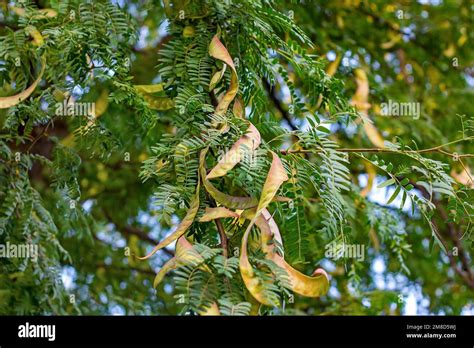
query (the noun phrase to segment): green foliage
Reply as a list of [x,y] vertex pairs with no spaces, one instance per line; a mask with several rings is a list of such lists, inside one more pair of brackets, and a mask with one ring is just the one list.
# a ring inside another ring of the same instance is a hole
[[[11,96],[27,88],[37,78],[43,58],[47,69],[33,93],[19,104],[0,111],[0,243],[38,245],[38,262],[25,258],[0,258],[0,314],[201,314],[216,304],[221,315],[340,314],[401,314],[407,309],[398,299],[414,289],[427,301],[424,312],[458,314],[468,311],[474,285],[472,262],[474,201],[471,175],[474,132],[473,106],[470,100],[474,55],[467,42],[474,40],[470,26],[471,5],[462,1],[428,4],[387,1],[369,3],[359,1],[181,0],[163,2],[54,0],[14,2],[0,6],[0,97]],[[246,288],[238,266],[246,220],[225,218],[205,223],[198,222],[207,207],[217,206],[199,178],[199,153],[208,148],[206,167],[211,169],[248,130],[249,121],[258,129],[263,143],[256,149],[244,148],[245,156],[227,175],[211,180],[216,189],[234,196],[259,198],[270,166],[269,149],[278,154],[289,177],[276,195],[288,199],[268,205],[284,242],[276,248],[289,264],[308,276],[319,266],[330,272],[330,292],[317,299],[293,295],[286,272],[266,257],[259,245],[260,231],[253,229],[249,245],[250,261],[264,293],[275,306],[259,305]],[[148,262],[137,259],[171,232],[187,212],[200,181],[200,208],[186,236],[202,259],[176,268],[154,292],[152,286],[153,276],[174,253],[171,245]],[[209,90],[210,79],[225,66],[209,54],[209,44],[216,34],[233,59],[239,82],[237,98],[244,105],[244,120],[231,109],[216,115],[215,106],[231,84],[232,72],[228,65],[215,89]],[[420,118],[381,116],[380,105],[388,100],[421,104]],[[370,109],[359,113],[350,102],[358,88],[356,69],[365,70],[368,80]],[[55,112],[59,103],[91,103],[104,109],[97,115],[62,115]],[[355,245],[363,246],[364,256],[328,257],[329,246],[343,251]],[[364,123],[371,122],[386,144],[383,149],[373,144]],[[143,95],[134,85],[159,84],[164,88],[153,95]],[[342,59],[333,76],[326,71],[335,54]],[[151,101],[167,101],[172,107],[156,108]],[[44,39],[41,45],[34,39],[34,30]],[[227,237],[228,249],[223,251],[222,235]],[[44,8],[53,10],[55,15],[44,15]],[[384,271],[373,270],[382,262]]]

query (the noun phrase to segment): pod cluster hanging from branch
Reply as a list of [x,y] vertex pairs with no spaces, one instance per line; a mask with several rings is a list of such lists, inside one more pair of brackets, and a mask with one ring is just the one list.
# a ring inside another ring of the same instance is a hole
[[[157,245],[150,254],[140,259],[147,259],[166,246],[178,239],[176,250],[176,256],[167,262],[158,273],[154,283],[155,288],[167,272],[183,265],[195,264],[202,262],[198,255],[184,235],[195,219],[199,209],[200,181],[206,193],[220,206],[216,207],[207,207],[198,222],[206,223],[212,220],[227,218],[233,218],[235,225],[247,220],[248,224],[242,237],[239,261],[240,274],[247,289],[253,298],[262,304],[270,306],[279,306],[272,298],[266,295],[262,278],[257,276],[249,259],[249,237],[254,225],[258,228],[260,235],[259,247],[264,251],[266,259],[272,262],[286,273],[288,280],[286,287],[296,293],[308,297],[318,297],[328,292],[329,282],[328,275],[323,269],[319,268],[310,276],[305,275],[290,266],[276,250],[275,242],[281,246],[283,242],[278,226],[267,208],[270,203],[275,200],[288,201],[283,197],[276,196],[281,185],[288,180],[286,170],[277,154],[272,151],[268,151],[272,158],[259,199],[248,196],[237,197],[229,195],[216,189],[210,180],[223,177],[242,160],[245,151],[255,151],[261,144],[261,137],[259,131],[250,121],[246,121],[248,125],[248,130],[222,157],[214,167],[207,173],[206,164],[207,147],[201,150],[199,157],[199,177],[195,195],[188,211],[182,221],[174,232]],[[225,67],[229,66],[231,70],[231,78],[230,87],[220,99],[215,109],[215,115],[225,115],[238,92],[238,79],[236,70],[231,57],[227,50],[218,37],[214,36],[209,46],[209,55],[223,62]],[[200,314],[216,314],[215,303]],[[212,77],[211,86],[216,86],[223,74]],[[241,109],[240,101],[235,101],[234,111]]]

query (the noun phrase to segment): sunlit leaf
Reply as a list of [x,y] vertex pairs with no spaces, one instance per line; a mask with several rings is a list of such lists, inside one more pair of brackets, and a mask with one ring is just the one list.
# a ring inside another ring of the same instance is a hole
[[386,204],[388,205],[389,204],[393,202],[398,195],[401,189],[401,186],[397,186],[395,190],[389,199]]
[[382,183],[377,186],[377,188],[381,188],[394,184],[396,182],[394,178],[391,178]]

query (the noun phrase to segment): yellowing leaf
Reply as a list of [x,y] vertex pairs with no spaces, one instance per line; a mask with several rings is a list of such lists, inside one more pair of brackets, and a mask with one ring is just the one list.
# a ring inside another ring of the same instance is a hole
[[217,115],[222,115],[226,113],[229,106],[232,101],[235,97],[238,91],[238,86],[239,86],[237,74],[233,61],[226,48],[221,42],[216,35],[213,38],[209,46],[209,55],[223,62],[230,67],[232,71],[231,76],[231,80],[229,88],[218,104],[215,111]]
[[195,34],[195,30],[193,26],[186,26],[183,30],[183,37],[190,38],[188,37],[193,37]]
[[44,40],[43,37],[39,31],[33,26],[27,26],[25,29],[33,39],[33,42],[35,46],[41,46],[44,44]]
[[459,38],[457,42],[457,46],[460,47],[464,45],[468,39],[468,36],[466,32],[466,28],[464,27],[460,29],[462,35]]
[[[46,8],[48,9],[40,9],[38,10],[39,14],[37,15],[32,16],[33,19],[37,19],[50,18],[54,17],[58,14],[57,13],[54,9]],[[16,14],[21,17],[24,17],[26,14],[26,9],[12,6],[9,8]]]
[[243,153],[246,149],[254,150],[260,145],[261,139],[260,134],[253,124],[251,122],[247,133],[234,143],[234,144],[228,152],[226,152],[222,158],[217,164],[209,173],[207,176],[208,180],[226,175],[233,167],[241,161]]
[[199,208],[199,201],[200,203],[199,197],[200,185],[198,180],[198,184],[196,190],[195,196],[191,202],[190,207],[185,216],[178,226],[175,232],[174,232],[157,245],[149,254],[143,257],[138,258],[142,260],[147,259],[154,255],[158,251],[164,247],[165,247],[183,235],[193,222]]
[[7,97],[0,97],[0,109],[4,108],[8,108],[12,106],[16,105],[23,101],[30,96],[35,89],[39,82],[40,82],[44,72],[45,71],[46,63],[45,59],[43,57],[42,61],[42,65],[40,73],[36,80],[27,88],[23,91],[15,95]]
[[144,99],[148,104],[151,109],[165,111],[163,110],[168,110],[174,108],[174,102],[171,98],[152,95],[156,93],[163,91],[163,84],[159,84],[147,85],[134,85],[134,88],[142,95]]
[[337,15],[336,18],[337,25],[340,29],[344,29],[344,22],[343,18],[339,15]]
[[163,97],[157,97],[148,95],[144,95],[144,99],[148,104],[151,109],[163,111],[172,109],[175,105],[173,100],[171,98]]

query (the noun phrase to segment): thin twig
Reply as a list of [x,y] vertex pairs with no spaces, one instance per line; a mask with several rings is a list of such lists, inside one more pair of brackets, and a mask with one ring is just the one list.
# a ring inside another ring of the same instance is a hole
[[[352,153],[389,153],[408,154],[431,153],[441,153],[449,156],[453,158],[465,158],[474,157],[474,154],[460,154],[443,150],[444,147],[451,145],[458,142],[470,140],[474,139],[474,137],[470,137],[466,138],[460,139],[434,147],[425,149],[417,150],[401,150],[382,148],[345,148],[335,149],[339,152]],[[324,151],[320,149],[301,149],[293,150],[288,149],[279,151],[284,155],[294,153],[318,153]]]

